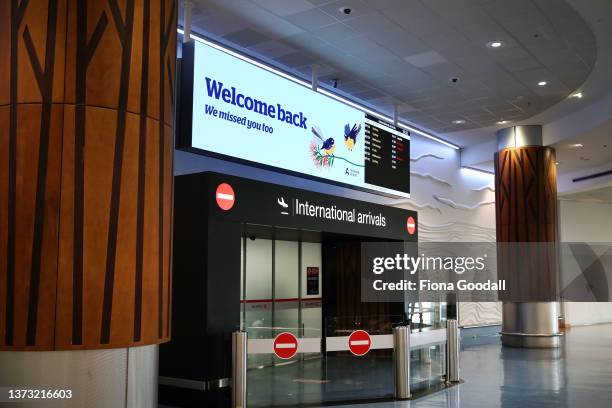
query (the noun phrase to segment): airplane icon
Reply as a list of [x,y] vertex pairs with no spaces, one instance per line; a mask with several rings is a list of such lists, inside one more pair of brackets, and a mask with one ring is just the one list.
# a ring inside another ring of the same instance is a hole
[[[284,209],[287,209],[289,205],[285,202],[284,197],[281,197],[277,199],[277,203]],[[286,211],[282,211],[281,209],[281,214],[284,215],[288,215],[290,214]]]

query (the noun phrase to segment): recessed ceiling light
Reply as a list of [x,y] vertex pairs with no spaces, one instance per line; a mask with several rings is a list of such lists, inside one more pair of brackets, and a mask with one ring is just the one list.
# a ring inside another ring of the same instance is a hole
[[538,84],[538,86],[545,86],[549,83],[546,81],[539,81]]
[[570,98],[576,98],[581,99],[583,96],[582,92],[576,92],[572,94],[571,93]]
[[501,41],[497,41],[491,41],[486,44],[488,48],[493,48],[493,49],[502,47],[505,44]]
[[509,121],[507,120],[501,120],[496,123],[499,125],[503,125],[509,123]]
[[346,15],[350,15],[353,11],[353,9],[349,7],[340,7],[339,11],[344,14]]
[[463,119],[456,119],[458,120],[453,120],[452,123],[455,124],[464,124],[467,122]]
[[582,148],[583,146],[583,144],[579,143],[574,143],[576,144],[571,144],[570,147],[577,148]]

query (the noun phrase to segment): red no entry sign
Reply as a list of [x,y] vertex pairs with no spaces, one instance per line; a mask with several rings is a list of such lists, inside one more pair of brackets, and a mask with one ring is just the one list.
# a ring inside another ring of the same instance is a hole
[[356,330],[351,333],[348,340],[349,345],[349,349],[354,355],[358,356],[362,356],[366,354],[370,350],[371,344],[371,339],[369,335],[366,331],[362,330]]
[[274,340],[273,346],[274,352],[276,356],[282,359],[288,359],[292,357],[297,353],[298,347],[298,342],[296,337],[291,333],[287,332],[283,332],[276,336]]
[[413,217],[412,216],[408,216],[406,224],[408,233],[411,235],[413,235],[416,230],[416,223]]
[[235,194],[233,188],[227,183],[222,183],[217,187],[215,196],[217,204],[221,209],[226,211],[231,209],[235,202]]

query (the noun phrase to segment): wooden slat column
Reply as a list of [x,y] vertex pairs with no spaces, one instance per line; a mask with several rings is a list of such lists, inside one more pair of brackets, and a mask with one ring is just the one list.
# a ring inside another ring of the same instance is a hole
[[171,242],[173,175],[173,119],[177,13],[175,0],[8,0],[0,2],[0,350],[57,350],[111,348],[161,343],[170,339]]
[[512,288],[512,293],[500,293],[500,299],[504,300],[502,341],[505,345],[528,347],[555,347],[558,343],[558,328],[556,306],[557,276],[558,278],[556,249],[557,235],[557,185],[555,149],[542,146],[542,126],[516,126],[498,132],[499,151],[494,156],[495,174],[497,252],[498,278],[507,280],[507,287]]

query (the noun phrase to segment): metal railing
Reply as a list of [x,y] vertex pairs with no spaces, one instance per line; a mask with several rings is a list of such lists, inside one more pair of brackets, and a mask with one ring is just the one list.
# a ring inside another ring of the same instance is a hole
[[[410,378],[411,327],[406,325],[399,325],[394,327],[392,336],[394,381],[395,399],[407,399],[411,398]],[[235,331],[232,336],[232,408],[247,408],[247,370],[248,336],[245,331]],[[460,382],[459,363],[460,339],[457,319],[448,319],[446,330],[446,382]],[[442,336],[440,342],[444,341]],[[416,333],[421,335],[426,333]],[[418,340],[414,346],[418,345]]]

